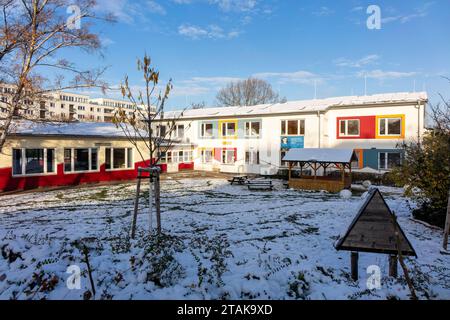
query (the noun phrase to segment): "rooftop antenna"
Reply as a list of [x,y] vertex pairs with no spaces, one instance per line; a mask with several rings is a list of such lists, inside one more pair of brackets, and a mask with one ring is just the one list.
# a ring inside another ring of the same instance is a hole
[[412,83],[414,83],[413,88],[413,92],[416,93],[416,81],[414,78],[414,82]]

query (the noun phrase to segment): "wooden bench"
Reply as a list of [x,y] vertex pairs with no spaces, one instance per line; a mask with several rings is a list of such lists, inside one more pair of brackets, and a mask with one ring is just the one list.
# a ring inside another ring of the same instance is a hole
[[253,181],[249,181],[247,182],[247,186],[249,190],[268,190],[273,191],[274,187],[273,183],[269,180],[270,181],[259,180],[255,180]]
[[248,179],[248,176],[236,176],[229,180],[228,180],[231,184],[232,185],[236,184],[241,185],[245,185]]

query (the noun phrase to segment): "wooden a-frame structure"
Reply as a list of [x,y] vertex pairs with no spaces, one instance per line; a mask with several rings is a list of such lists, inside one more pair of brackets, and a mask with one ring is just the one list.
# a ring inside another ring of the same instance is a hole
[[396,217],[390,209],[385,200],[378,189],[376,188],[370,190],[357,215],[344,235],[338,241],[335,246],[336,250],[351,251],[351,259],[352,279],[358,280],[358,264],[359,256],[358,252],[380,253],[390,255],[390,275],[396,277],[397,275],[397,268],[398,256],[413,256],[418,257],[415,250],[397,221]]

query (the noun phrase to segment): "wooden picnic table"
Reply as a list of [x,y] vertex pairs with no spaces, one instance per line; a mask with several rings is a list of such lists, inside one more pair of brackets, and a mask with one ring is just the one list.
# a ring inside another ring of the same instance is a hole
[[274,187],[274,186],[271,180],[266,180],[268,181],[262,180],[252,180],[254,181],[249,181],[247,182],[247,186],[249,190],[268,190],[273,191]]
[[243,175],[241,176],[234,176],[231,180],[227,180],[231,183],[231,185],[237,184],[241,185],[245,185],[248,179],[248,176]]

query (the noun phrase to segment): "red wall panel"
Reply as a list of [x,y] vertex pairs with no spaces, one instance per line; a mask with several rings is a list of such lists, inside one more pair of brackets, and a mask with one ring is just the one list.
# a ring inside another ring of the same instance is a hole
[[[357,116],[353,117],[341,117],[337,118],[337,126],[336,135],[337,139],[375,139],[376,137],[376,117],[374,116]],[[340,120],[360,120],[360,135],[357,137],[341,137],[340,134]]]
[[[112,181],[116,181],[133,180],[137,178],[137,169],[140,167],[148,167],[149,161],[135,163],[135,168],[130,170],[106,171],[105,165],[102,165],[99,172],[64,174],[64,164],[58,164],[57,169],[57,173],[53,175],[18,177],[12,177],[12,168],[6,168],[0,169],[0,192],[4,192],[20,190],[28,190],[43,187],[52,187],[78,185],[82,184],[103,182]],[[162,172],[167,172],[167,165],[160,165]]]
[[194,170],[194,163],[181,163],[177,166],[179,167],[179,171],[190,170]]

